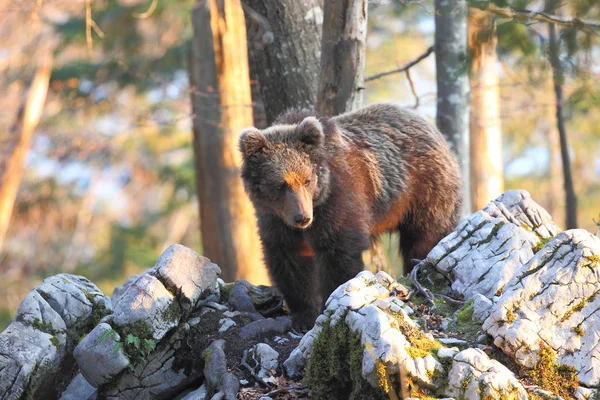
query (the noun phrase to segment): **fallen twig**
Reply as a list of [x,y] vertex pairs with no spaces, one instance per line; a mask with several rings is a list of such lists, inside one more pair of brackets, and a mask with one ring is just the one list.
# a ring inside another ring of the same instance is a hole
[[310,389],[306,386],[292,386],[288,387],[282,387],[269,392],[263,395],[266,396],[271,396],[276,394],[285,393],[307,393]]
[[246,349],[243,354],[241,362],[241,364],[251,375],[254,380],[262,386],[267,388],[272,387],[256,374],[255,369],[248,364],[247,360],[248,354],[248,350]]

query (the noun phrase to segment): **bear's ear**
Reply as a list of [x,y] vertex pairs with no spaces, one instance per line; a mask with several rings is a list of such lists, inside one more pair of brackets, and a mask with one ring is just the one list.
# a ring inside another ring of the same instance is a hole
[[243,130],[240,135],[239,142],[239,148],[242,153],[245,157],[249,157],[253,154],[260,152],[268,143],[266,138],[257,128],[251,127]]
[[306,118],[299,124],[298,128],[299,140],[304,143],[310,145],[319,145],[323,142],[324,138],[323,126],[320,122],[316,117],[311,116]]

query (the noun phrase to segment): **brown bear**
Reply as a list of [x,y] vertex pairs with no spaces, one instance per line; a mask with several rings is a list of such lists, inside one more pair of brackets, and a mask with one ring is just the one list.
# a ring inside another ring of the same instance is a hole
[[310,329],[328,297],[334,289],[363,270],[362,253],[370,247],[371,240],[384,232],[400,231],[400,250],[406,270],[411,268],[411,259],[425,257],[432,247],[453,230],[458,222],[462,202],[459,166],[448,145],[436,128],[414,113],[393,105],[377,104],[331,118],[317,117],[307,111],[290,111],[279,117],[271,127],[261,131],[255,128],[248,128],[241,133],[239,143],[243,158],[241,173],[245,189],[254,205],[266,264],[272,279],[283,295],[292,314],[294,328],[301,330]]

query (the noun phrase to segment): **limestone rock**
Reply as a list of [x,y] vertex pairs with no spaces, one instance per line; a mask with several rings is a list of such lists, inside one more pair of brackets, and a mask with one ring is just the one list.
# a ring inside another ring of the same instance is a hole
[[[131,330],[127,327],[135,325],[143,325],[143,330],[156,341],[162,339],[169,330],[177,326],[178,320],[177,310],[178,305],[174,296],[165,287],[161,281],[149,273],[143,275],[128,287],[123,295],[115,307],[113,318],[113,323],[122,330]],[[137,332],[131,332],[137,336],[141,335]]]
[[600,349],[597,345],[597,333],[600,329],[600,284],[598,272],[600,268],[600,239],[585,230],[570,230],[559,234],[534,256],[530,261],[517,271],[515,276],[509,283],[482,327],[494,338],[494,343],[523,366],[531,368],[535,365],[541,345],[549,346],[556,355],[557,362],[575,367],[581,384],[589,387],[600,386]]
[[105,315],[110,312],[111,307],[110,302],[92,282],[80,276],[60,274],[45,280],[28,294],[21,303],[13,321],[5,331],[0,334],[0,398],[14,399],[29,398],[57,398],[64,389],[70,378],[76,374],[76,367],[71,353],[78,340],[90,330]]
[[502,399],[509,398],[513,399],[526,400],[528,397],[524,388],[511,371],[497,361],[489,358],[482,350],[470,348],[463,351],[454,356],[452,367],[449,373],[448,378],[449,383],[446,395],[468,400],[493,399]]
[[68,386],[62,394],[59,400],[78,400],[87,399],[94,393],[95,389],[83,376],[81,373],[78,373]]
[[207,389],[205,384],[204,383],[201,387],[187,394],[183,397],[182,396],[180,400],[207,400],[208,396]]
[[[201,306],[217,297],[214,292],[218,290],[217,276],[220,272],[219,268],[207,259],[180,245],[172,245],[162,254],[154,267],[147,270],[137,278],[129,280],[121,294],[116,293],[117,303],[113,314],[99,325],[77,346],[75,354],[82,373],[91,384],[98,388],[98,397],[103,398],[131,399],[136,398],[173,398],[183,389],[199,379],[203,372],[197,367],[184,368],[175,364],[183,341],[192,329],[201,329],[212,316],[207,314],[221,314],[209,309],[203,312]],[[190,318],[193,311],[197,312]]]
[[118,302],[121,298],[129,286],[137,280],[141,275],[140,274],[136,274],[131,276],[123,283],[124,284],[114,288],[111,298],[111,302],[113,306],[113,307],[117,305]]
[[106,323],[101,323],[79,343],[74,352],[74,356],[80,368],[82,374],[89,383],[96,388],[109,381],[129,365],[130,361],[121,348],[117,348],[116,344],[121,342],[121,336]]
[[473,214],[437,245],[420,265],[420,269],[432,268],[442,275],[446,281],[450,283],[452,291],[468,299],[479,293],[489,298],[499,293],[517,270],[532,257],[536,248],[540,246],[542,240],[556,235],[560,230],[552,221],[550,215],[540,206],[532,200],[528,192],[520,190],[508,191],[479,211]]
[[278,361],[279,353],[267,344],[263,343],[258,343],[253,347],[252,351],[252,355],[257,362],[260,368],[258,374],[259,377],[263,378],[267,376],[269,370],[278,368]]
[[492,301],[485,296],[480,294],[475,294],[472,299],[473,299],[473,316],[472,316],[474,320],[485,321],[489,315],[493,307]]
[[218,287],[216,280],[218,276],[221,272],[219,267],[207,258],[184,246],[176,244],[166,249],[159,258],[155,266],[157,277],[172,291],[177,290],[181,293],[180,300],[189,306],[196,304],[203,294],[207,294],[213,289]]
[[174,397],[185,388],[199,379],[202,375],[201,371],[193,368],[187,371],[176,366],[177,353],[189,332],[189,326],[184,323],[179,326],[162,341],[145,357],[141,359],[138,352],[138,358],[119,375],[118,379],[110,381],[99,388],[99,398],[119,399],[121,400],[150,398],[157,399],[170,399]]
[[398,374],[401,369],[420,382],[431,383],[433,373],[442,368],[431,352],[443,347],[430,337],[421,332],[405,311],[409,307],[392,294],[397,283],[386,273],[380,271],[375,275],[367,271],[363,271],[354,278],[337,288],[328,299],[324,313],[318,318],[313,329],[306,333],[295,350],[283,364],[289,376],[298,375],[311,355],[316,342],[320,340],[328,340],[327,333],[320,336],[323,331],[332,331],[339,324],[345,324],[349,330],[360,337],[360,344],[363,348],[361,373],[363,378],[375,388],[378,384],[378,372],[382,365],[390,376]]

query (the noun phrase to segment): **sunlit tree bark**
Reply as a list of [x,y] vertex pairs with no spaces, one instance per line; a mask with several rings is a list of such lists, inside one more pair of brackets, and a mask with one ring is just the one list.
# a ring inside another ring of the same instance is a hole
[[9,144],[2,152],[0,162],[0,251],[1,251],[12,213],[19,186],[23,175],[25,156],[30,148],[33,135],[41,117],[48,89],[48,85],[52,70],[53,57],[50,52],[41,62],[36,72],[25,101],[19,109],[16,119],[9,132]]
[[470,183],[472,212],[481,209],[504,191],[502,147],[502,141],[499,110],[499,95],[496,48],[497,40],[495,20],[492,14],[473,8],[468,9],[468,48],[470,63],[469,77],[471,97],[470,108],[469,134],[470,138]]
[[198,2],[193,11],[193,23],[194,33],[190,71],[192,94],[194,145],[203,250],[204,254],[221,267],[223,279],[227,281],[245,279],[255,284],[268,283],[268,277],[262,261],[261,251],[253,208],[244,191],[239,172],[241,157],[237,145],[239,131],[253,124],[247,53],[244,16],[240,0],[203,0]]

